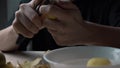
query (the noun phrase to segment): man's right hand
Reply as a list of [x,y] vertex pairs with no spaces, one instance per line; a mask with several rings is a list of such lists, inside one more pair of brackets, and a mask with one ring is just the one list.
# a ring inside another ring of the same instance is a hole
[[19,34],[23,35],[24,37],[31,38],[37,33],[38,33],[39,30],[43,28],[41,20],[41,17],[36,13],[34,9],[36,6],[40,1],[41,0],[32,0],[31,2],[23,4],[21,4],[18,11],[16,11],[15,16],[15,18],[12,25],[13,25],[14,30]]

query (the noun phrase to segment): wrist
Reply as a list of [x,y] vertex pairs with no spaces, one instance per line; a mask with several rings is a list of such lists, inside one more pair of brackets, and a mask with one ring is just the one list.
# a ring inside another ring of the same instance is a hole
[[13,26],[8,27],[10,28],[10,33],[13,34],[14,37],[18,38],[18,33],[16,31]]
[[78,44],[91,44],[95,43],[95,40],[92,39],[95,38],[96,34],[96,29],[93,28],[92,22],[86,21],[85,20],[80,24],[82,28],[81,29],[80,33],[77,33],[82,35],[79,37]]

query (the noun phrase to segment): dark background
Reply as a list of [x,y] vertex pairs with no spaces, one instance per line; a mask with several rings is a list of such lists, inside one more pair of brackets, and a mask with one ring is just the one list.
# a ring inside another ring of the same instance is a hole
[[0,0],[0,29],[2,29],[5,25],[5,24],[7,21],[7,0]]
[[0,29],[2,29],[6,27],[7,27],[8,24],[11,24],[7,22],[10,20],[10,19],[14,14],[18,7],[19,1],[21,0],[0,0]]

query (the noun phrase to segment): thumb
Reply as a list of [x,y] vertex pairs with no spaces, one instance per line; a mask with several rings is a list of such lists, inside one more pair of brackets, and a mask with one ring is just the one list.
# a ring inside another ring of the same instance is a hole
[[45,14],[49,12],[51,8],[52,5],[41,5],[39,11],[40,13]]
[[43,20],[46,16],[48,19],[55,20],[57,19],[55,16],[47,14],[49,13],[51,9],[51,5],[42,5],[39,10],[40,13],[44,15],[42,15]]

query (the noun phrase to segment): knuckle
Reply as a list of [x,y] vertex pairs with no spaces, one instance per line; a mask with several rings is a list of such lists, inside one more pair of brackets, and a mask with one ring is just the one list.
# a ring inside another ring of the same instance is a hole
[[16,11],[15,14],[16,17],[19,17],[20,15],[20,11]]
[[23,3],[21,4],[20,4],[19,8],[22,8],[27,4]]

